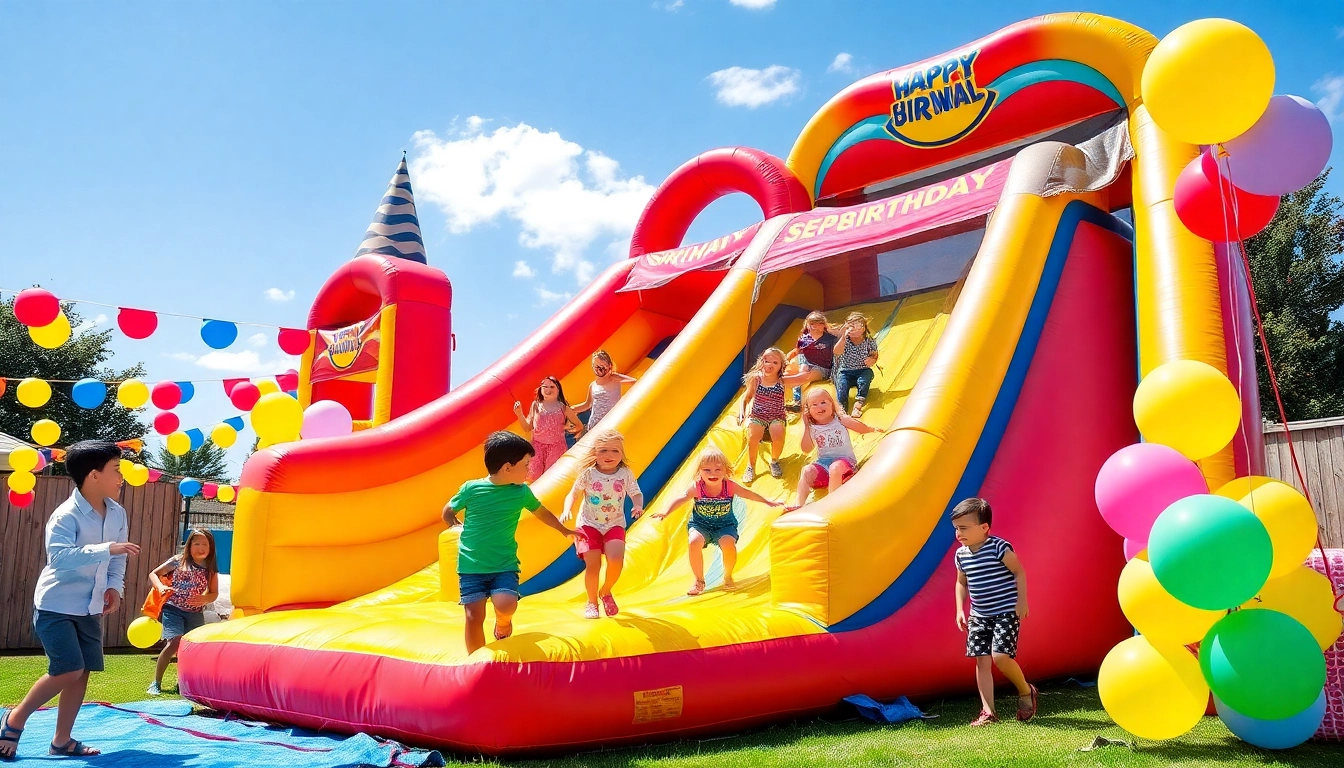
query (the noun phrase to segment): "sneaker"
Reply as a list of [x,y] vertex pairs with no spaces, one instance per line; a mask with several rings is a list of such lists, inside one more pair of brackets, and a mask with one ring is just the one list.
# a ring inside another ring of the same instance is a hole
[[607,594],[601,598],[603,608],[606,615],[610,617],[616,616],[619,612],[619,608],[612,594]]
[[851,411],[851,417],[856,419],[860,418],[864,409],[865,403],[862,399],[857,399],[854,404]]
[[597,603],[590,602],[585,605],[584,612],[584,618],[589,619],[597,619],[601,617]]
[[162,695],[162,692],[160,684],[155,682],[150,685],[146,691],[147,695],[154,696],[158,696]]
[[772,477],[777,479],[782,478],[783,474],[782,468],[778,461],[770,461],[770,473]]
[[969,724],[973,727],[980,727],[1000,722],[998,717],[990,712],[982,711],[977,718]]
[[754,466],[749,466],[744,473],[743,480],[744,484],[749,484],[753,482],[756,476]]
[[786,403],[784,407],[787,411],[796,413],[801,411],[801,405],[799,401],[791,401]]

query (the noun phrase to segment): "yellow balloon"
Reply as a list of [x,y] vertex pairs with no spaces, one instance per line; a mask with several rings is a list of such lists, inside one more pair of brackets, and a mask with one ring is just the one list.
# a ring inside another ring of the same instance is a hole
[[21,494],[26,494],[34,489],[36,482],[36,477],[32,472],[26,471],[15,471],[9,475],[7,481],[8,487],[16,493]]
[[1191,730],[1205,713],[1209,698],[1209,689],[1203,677],[1197,658],[1182,646],[1155,646],[1141,635],[1123,640],[1107,654],[1099,670],[1097,683],[1101,700],[1108,714],[1120,727],[1141,738],[1160,740],[1175,738]]
[[211,430],[210,437],[211,441],[221,448],[227,449],[233,445],[236,441],[238,432],[229,425],[221,423],[217,425]]
[[1252,30],[1236,22],[1225,19],[1201,19],[1182,25],[1161,40],[1148,59],[1141,77],[1142,98],[1152,118],[1161,129],[1179,140],[1191,144],[1217,144],[1233,139],[1252,127],[1264,112],[1273,94],[1275,78],[1274,62],[1267,46]]
[[1211,627],[1221,618],[1226,615],[1225,611],[1204,610],[1187,605],[1169,594],[1158,581],[1148,560],[1145,551],[1126,563],[1120,577],[1118,587],[1119,602],[1124,614],[1137,631],[1154,643],[1160,645],[1186,645],[1200,641]]
[[1136,423],[1146,441],[1167,445],[1193,460],[1203,459],[1216,453],[1227,445],[1235,434],[1241,419],[1241,404],[1234,387],[1225,375],[1205,363],[1189,360],[1176,360],[1161,365],[1149,372],[1141,381],[1134,396],[1133,409]]
[[275,392],[261,396],[251,412],[251,421],[253,429],[262,440],[270,444],[298,440],[304,412],[298,401],[283,393]]
[[1291,486],[1273,478],[1252,476],[1235,479],[1217,490],[1216,494],[1237,501],[1256,515],[1265,526],[1270,535],[1273,548],[1273,559],[1269,578],[1274,579],[1285,576],[1301,567],[1315,545],[1318,533],[1318,524],[1310,504],[1304,496]]
[[220,485],[217,492],[217,500],[223,503],[231,503],[235,498],[235,493],[231,485]]
[[30,433],[34,441],[40,445],[45,446],[49,446],[55,444],[59,439],[61,435],[61,428],[57,422],[49,419],[43,419],[36,422],[31,428]]
[[28,446],[21,446],[16,448],[9,454],[8,459],[11,469],[15,471],[32,472],[37,466],[39,459],[39,455],[37,450]]
[[122,459],[119,465],[124,481],[129,485],[136,487],[144,485],[148,479],[148,469],[142,465],[137,464],[127,459]]
[[129,379],[119,384],[117,390],[117,400],[124,408],[133,409],[143,407],[150,397],[150,389],[140,379]]
[[143,649],[151,647],[162,638],[162,624],[147,616],[141,616],[130,623],[127,629],[127,638],[134,647]]
[[273,379],[264,379],[256,383],[257,388],[262,396],[269,394],[276,393],[281,391],[277,382]]
[[55,349],[66,343],[72,335],[72,330],[68,319],[62,311],[56,319],[46,326],[38,327],[29,327],[28,332],[31,338],[37,345],[47,349]]
[[181,431],[175,431],[167,436],[165,441],[168,452],[175,456],[183,456],[189,452],[191,442],[189,436]]
[[1311,632],[1323,651],[1333,646],[1344,628],[1344,622],[1339,612],[1334,609],[1335,598],[1329,579],[1309,566],[1303,565],[1286,575],[1269,580],[1261,590],[1259,595],[1243,605],[1243,609],[1265,609],[1274,610],[1288,615],[1302,624]]
[[263,438],[259,438],[257,442],[257,450],[260,450],[268,448],[275,444],[274,442]]
[[46,404],[50,399],[52,391],[50,385],[42,379],[26,378],[19,383],[16,389],[16,397],[21,404],[31,408],[37,408]]

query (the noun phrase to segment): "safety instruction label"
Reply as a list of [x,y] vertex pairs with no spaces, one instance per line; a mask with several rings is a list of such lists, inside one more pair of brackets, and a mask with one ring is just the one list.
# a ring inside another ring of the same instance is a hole
[[681,717],[683,706],[683,686],[673,686],[664,688],[634,692],[634,723],[642,723]]

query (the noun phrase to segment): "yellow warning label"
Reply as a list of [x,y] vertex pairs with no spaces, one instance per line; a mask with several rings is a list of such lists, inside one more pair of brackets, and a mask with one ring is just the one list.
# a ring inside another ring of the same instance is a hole
[[642,723],[660,720],[677,718],[681,716],[683,707],[683,686],[673,686],[665,688],[634,692],[634,723]]

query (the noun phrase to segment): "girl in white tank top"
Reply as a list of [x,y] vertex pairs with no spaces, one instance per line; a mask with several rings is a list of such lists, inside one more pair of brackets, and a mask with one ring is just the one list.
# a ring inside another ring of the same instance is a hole
[[852,476],[857,468],[857,460],[850,436],[851,431],[861,434],[885,431],[870,426],[841,412],[834,396],[828,388],[816,387],[806,393],[803,405],[802,419],[806,430],[802,438],[800,447],[806,454],[816,449],[818,453],[817,459],[803,468],[798,484],[796,506],[805,505],[812,490],[823,488],[833,492]]
[[591,363],[595,376],[594,382],[590,385],[587,400],[572,407],[575,412],[590,411],[586,429],[592,431],[622,397],[622,386],[637,382],[634,377],[616,372],[611,356],[604,350],[599,349],[592,356]]

